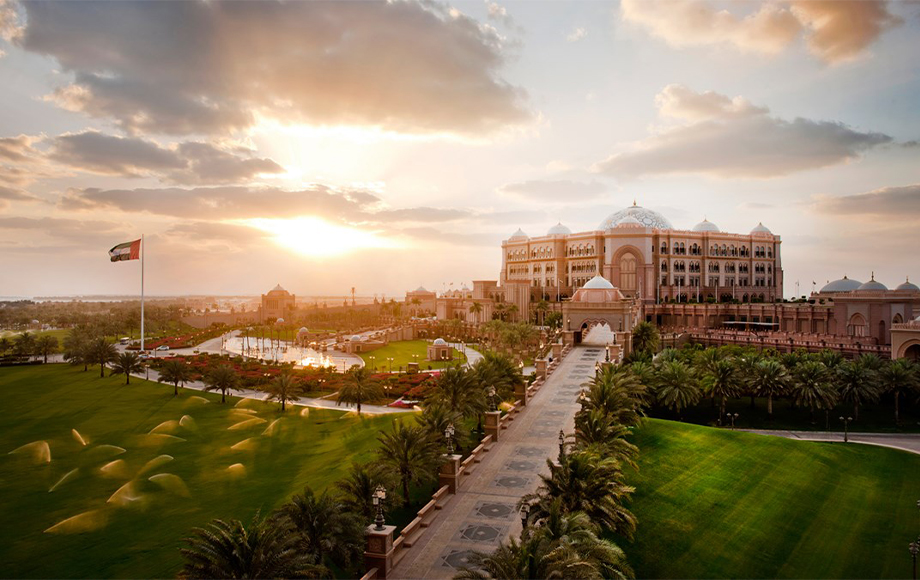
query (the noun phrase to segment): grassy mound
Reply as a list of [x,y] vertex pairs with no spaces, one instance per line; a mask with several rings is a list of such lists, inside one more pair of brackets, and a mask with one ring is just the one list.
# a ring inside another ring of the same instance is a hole
[[294,408],[281,415],[278,405],[232,399],[222,406],[220,396],[187,391],[173,398],[173,387],[137,380],[125,387],[123,377],[98,378],[98,369],[85,372],[62,364],[36,367],[0,369],[0,391],[4,400],[0,421],[0,491],[4,516],[0,526],[0,577],[175,577],[181,563],[178,547],[189,530],[215,517],[249,520],[257,510],[268,513],[308,484],[319,490],[345,475],[352,461],[371,459],[379,430],[388,427],[394,417],[358,417],[335,410],[313,409],[304,415]]
[[[391,365],[394,372],[401,368],[406,369],[411,362],[418,362],[420,370],[427,370],[429,366],[433,369],[441,369],[455,365],[459,362],[465,362],[464,355],[454,348],[454,361],[426,361],[428,341],[422,340],[412,340],[394,342],[373,351],[359,354],[369,368],[374,367],[380,372],[390,371]],[[389,357],[394,359],[391,363],[387,360]],[[412,356],[417,354],[417,358]]]
[[631,507],[640,521],[635,542],[621,542],[640,578],[909,578],[910,566],[907,544],[920,530],[916,501],[920,498],[917,476],[920,472],[920,456],[896,450],[863,445],[804,442],[651,419],[635,432],[635,441],[641,449],[640,471],[630,479],[637,488]]

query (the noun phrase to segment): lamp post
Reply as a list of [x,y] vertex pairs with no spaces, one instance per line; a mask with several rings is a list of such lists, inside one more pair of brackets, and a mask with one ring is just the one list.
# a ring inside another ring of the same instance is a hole
[[564,431],[560,429],[558,438],[559,444],[559,460],[561,464],[565,456],[564,446],[565,442],[565,436]]
[[521,519],[522,527],[522,535],[526,532],[528,525],[528,518],[530,510],[530,506],[527,502],[521,505],[519,514]]
[[445,428],[445,436],[447,441],[447,445],[448,455],[454,455],[454,450],[453,437],[455,433],[455,426],[451,423]]
[[[605,362],[609,363],[610,361],[610,345],[608,344],[605,349]],[[615,339],[615,333],[614,335],[614,341]]]
[[917,580],[917,557],[920,552],[920,537],[917,541],[909,543],[909,552],[911,556],[912,562],[912,576],[913,580]]
[[496,390],[494,386],[490,386],[487,391],[489,399],[490,409],[491,412],[497,411],[497,407],[495,399],[496,397]]
[[387,360],[389,364],[389,371],[391,374],[392,370],[392,363],[394,359],[393,357],[387,357]]
[[848,441],[848,423],[853,420],[852,417],[844,417],[842,416],[838,418],[844,422],[845,433],[844,434],[844,442],[847,443]]
[[733,414],[731,413],[727,413],[727,417],[728,417],[731,423],[731,430],[734,430],[735,425],[735,421],[739,416],[738,412]]
[[368,358],[371,360],[372,368],[373,372],[376,372],[377,368],[376,370],[375,359],[376,357],[372,355],[371,354]]
[[374,529],[378,531],[383,531],[385,528],[384,524],[385,522],[383,514],[383,502],[386,498],[386,490],[382,485],[378,485],[375,490],[372,496],[372,501],[376,510],[375,527]]

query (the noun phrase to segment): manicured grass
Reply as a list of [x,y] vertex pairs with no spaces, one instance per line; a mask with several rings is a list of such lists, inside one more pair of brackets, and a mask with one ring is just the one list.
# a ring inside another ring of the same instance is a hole
[[[55,330],[37,331],[26,331],[36,339],[42,336],[51,336],[57,338],[59,346],[67,335],[69,331],[68,329],[53,329]],[[14,331],[0,331],[0,337],[5,337],[9,340],[14,343],[17,337],[24,332]]]
[[[123,377],[98,378],[98,367],[82,373],[82,367],[45,365],[38,367],[0,369],[0,391],[4,402],[0,422],[0,499],[3,516],[0,526],[0,559],[3,577],[175,577],[182,562],[178,549],[190,529],[217,517],[249,521],[257,510],[266,515],[308,484],[320,491],[346,474],[351,462],[372,459],[379,430],[389,427],[395,417],[360,418],[340,411],[312,409],[303,417],[297,407],[280,414],[278,405],[232,399],[222,406],[219,395],[185,391],[173,398],[171,387],[134,379],[125,387]],[[47,529],[67,518],[88,512],[84,522],[99,529],[77,533],[45,533]],[[51,463],[36,463],[31,453],[8,453],[34,441],[46,441],[50,446]],[[133,482],[129,495],[138,498],[121,504],[106,501],[127,482]],[[181,484],[150,482],[149,477],[162,473],[176,475],[189,491],[185,498]],[[177,421],[187,415],[186,426],[168,424],[160,429],[182,440],[147,433],[165,421]],[[163,454],[174,459],[143,472],[145,464]],[[251,418],[264,419],[231,431],[227,428]],[[229,465],[242,463],[246,475],[234,476]],[[107,475],[99,468],[117,459],[125,462],[110,467]],[[74,469],[78,472],[49,492],[63,476]],[[76,440],[73,428],[88,442],[85,446]],[[124,447],[123,454],[105,445]],[[280,418],[270,434],[265,429]],[[230,447],[248,439],[237,451]]]
[[805,442],[652,419],[635,431],[635,442],[641,450],[640,471],[629,479],[636,488],[631,508],[639,520],[635,541],[619,540],[639,578],[906,578],[911,573],[907,545],[920,531],[916,501],[920,498],[916,477],[920,470],[920,456],[896,450],[863,445]]
[[[465,358],[458,350],[454,349],[454,361],[426,361],[428,341],[423,340],[411,340],[394,342],[368,353],[360,353],[359,355],[365,362],[369,369],[374,366],[381,372],[389,371],[391,363],[386,359],[393,357],[392,370],[397,371],[401,367],[405,370],[410,362],[418,362],[420,370],[427,370],[429,366],[433,369],[441,369],[465,362]],[[419,355],[414,359],[412,355]]]
[[[839,421],[840,416],[854,417],[853,405],[842,403],[826,415],[821,409],[814,412],[814,424],[808,408],[795,407],[791,398],[774,399],[772,420],[767,416],[767,398],[756,398],[754,407],[750,407],[750,397],[728,400],[726,411],[739,414],[734,425],[744,429],[780,429],[814,431],[843,431],[843,422]],[[864,405],[860,408],[859,421],[850,422],[850,432],[920,432],[920,407],[902,396],[900,410],[900,424],[895,427],[893,398],[886,396],[880,402]],[[715,425],[719,414],[718,401],[714,407],[710,399],[705,398],[698,404],[681,412],[682,421],[705,425]],[[655,407],[650,414],[658,418],[677,419],[675,411]]]

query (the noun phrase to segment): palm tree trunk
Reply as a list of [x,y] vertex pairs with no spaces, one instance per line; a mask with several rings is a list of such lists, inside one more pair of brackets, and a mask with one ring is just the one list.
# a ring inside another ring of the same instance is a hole
[[104,363],[100,362],[100,378],[104,378]]
[[126,372],[126,385],[129,385],[130,381],[130,372]]
[[895,422],[895,426],[899,426],[899,393],[896,389],[894,392],[894,404]]
[[174,396],[177,396],[178,394],[178,382],[174,383]]
[[281,398],[282,408],[282,412],[286,411],[285,410],[285,398],[283,397]]
[[225,403],[225,397],[226,391],[222,389],[221,391],[222,395],[222,399],[221,402],[224,403]]
[[409,482],[408,477],[404,476],[402,478],[402,483],[404,499],[404,507],[409,508],[411,504],[409,494]]
[[772,422],[773,411],[773,407],[772,394],[769,394],[768,397],[767,407],[768,413],[768,417]]
[[755,395],[752,394],[750,397],[750,408],[753,409],[755,408]]
[[855,404],[854,402],[854,420],[858,420],[859,418],[859,405],[857,401]]
[[719,424],[721,424],[722,419],[725,415],[726,401],[726,397],[723,395],[721,398],[720,412],[719,419]]
[[814,409],[814,405],[810,404],[809,406],[810,410],[810,421],[814,426],[815,422]]

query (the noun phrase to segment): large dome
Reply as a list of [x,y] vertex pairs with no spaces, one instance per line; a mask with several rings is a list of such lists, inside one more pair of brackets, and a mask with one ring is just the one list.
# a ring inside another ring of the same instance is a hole
[[527,239],[528,237],[526,233],[520,228],[508,239]]
[[865,283],[859,286],[858,290],[880,290],[885,291],[889,289],[883,284],[879,282],[875,281],[873,272],[871,279]]
[[572,233],[570,229],[559,222],[548,230],[547,235],[567,235]]
[[598,227],[599,230],[606,230],[614,228],[625,217],[630,216],[646,227],[661,229],[673,229],[673,225],[664,216],[657,212],[637,205],[634,202],[634,205],[609,215]]
[[859,280],[849,279],[846,275],[841,279],[833,281],[827,284],[821,289],[820,293],[841,292],[846,292],[859,289],[862,284]]
[[751,230],[751,234],[767,234],[772,235],[772,231],[761,223],[763,222],[759,222],[757,226],[756,226]]
[[606,279],[599,275],[596,275],[583,286],[583,288],[588,289],[611,289],[615,287]]
[[704,219],[703,221],[699,223],[694,226],[692,231],[697,232],[720,232],[720,229],[713,223],[708,221],[708,219]]
[[905,282],[896,287],[896,290],[907,291],[920,291],[920,287],[914,284],[909,282],[909,277]]

